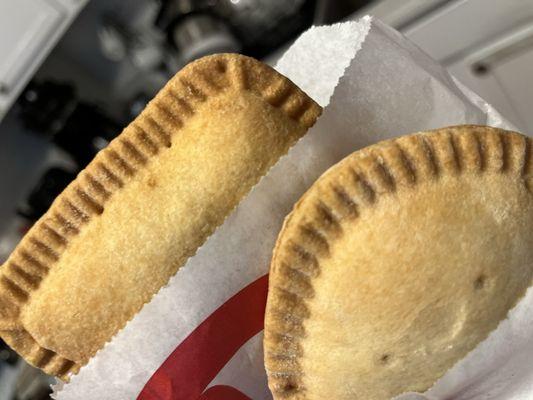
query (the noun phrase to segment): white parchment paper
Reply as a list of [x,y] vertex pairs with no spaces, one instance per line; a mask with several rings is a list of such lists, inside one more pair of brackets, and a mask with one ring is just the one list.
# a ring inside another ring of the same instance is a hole
[[[267,273],[272,249],[284,218],[298,199],[326,169],[354,151],[377,141],[408,133],[464,123],[485,124],[510,129],[514,128],[489,105],[458,82],[443,69],[401,35],[378,21],[365,17],[359,21],[313,28],[303,34],[280,60],[276,68],[291,79],[326,109],[316,125],[269,172],[242,202],[219,229],[137,316],[67,384],[56,387],[55,398],[59,400],[102,399],[135,399],[152,375],[175,348],[182,341],[217,308],[246,285]],[[492,334],[462,361],[453,368],[427,393],[401,395],[401,399],[482,399],[533,400],[533,290],[526,296]],[[262,334],[257,334],[239,350],[211,383],[231,385],[254,400],[272,399],[267,387],[262,356]]]

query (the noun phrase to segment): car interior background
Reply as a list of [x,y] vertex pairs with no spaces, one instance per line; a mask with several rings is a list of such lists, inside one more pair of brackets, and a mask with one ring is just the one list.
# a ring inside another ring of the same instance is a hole
[[[208,54],[227,52],[237,52],[257,58],[273,65],[299,34],[311,26],[357,19],[369,13],[399,30],[431,56],[443,64],[454,76],[488,101],[521,131],[533,133],[533,0],[179,0],[0,0],[0,264],[5,260],[27,230],[49,207],[54,199],[100,150],[106,146],[144,107],[166,81],[188,62]],[[51,378],[26,364],[0,340],[0,400],[33,400],[49,398]]]

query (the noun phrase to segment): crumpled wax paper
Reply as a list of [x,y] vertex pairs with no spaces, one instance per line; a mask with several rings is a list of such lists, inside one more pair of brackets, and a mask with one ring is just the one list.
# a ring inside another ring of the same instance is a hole
[[[273,247],[283,220],[297,200],[326,169],[354,151],[378,141],[408,133],[464,123],[489,125],[509,129],[514,128],[488,104],[457,81],[441,67],[399,33],[379,21],[366,17],[358,21],[313,28],[302,34],[277,64],[276,69],[287,76],[326,109],[315,125],[269,172],[198,251],[122,331],[117,334],[69,383],[56,385],[54,396],[56,400],[105,399],[136,399],[154,373],[180,343],[217,309],[245,287],[267,273]],[[456,365],[425,394],[402,394],[401,399],[478,399],[533,400],[533,293],[531,289],[494,332],[463,360]],[[270,399],[263,362],[262,333],[257,333],[238,349],[207,386],[212,388],[218,385],[230,386],[254,400]],[[180,388],[170,388],[168,398],[182,398]],[[211,330],[206,335],[224,335],[223,331]]]

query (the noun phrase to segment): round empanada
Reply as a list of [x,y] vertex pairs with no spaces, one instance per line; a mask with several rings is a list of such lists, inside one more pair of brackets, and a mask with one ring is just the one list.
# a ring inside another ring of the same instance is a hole
[[379,143],[354,153],[324,173],[302,198],[288,217],[279,236],[272,261],[265,327],[265,359],[270,387],[276,399],[323,400],[387,400],[406,391],[424,391],[493,331],[533,282],[533,163],[530,139],[519,134],[482,126],[458,126],[403,137]]

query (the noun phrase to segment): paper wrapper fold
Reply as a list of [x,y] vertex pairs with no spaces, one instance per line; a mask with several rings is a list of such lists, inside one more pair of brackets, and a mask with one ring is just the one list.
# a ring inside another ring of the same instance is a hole
[[[420,50],[397,32],[378,21],[365,17],[359,21],[313,28],[304,33],[286,53],[276,67],[325,108],[316,125],[278,162],[198,251],[123,330],[92,359],[69,384],[57,386],[54,398],[59,400],[104,399],[270,399],[263,362],[262,327],[268,268],[273,247],[284,218],[298,199],[325,170],[349,154],[367,145],[399,135],[457,124],[485,124],[508,129],[514,128],[488,104],[457,81]],[[533,293],[531,289],[493,333],[463,360],[456,365],[425,394],[404,394],[399,399],[482,399],[533,400]]]

